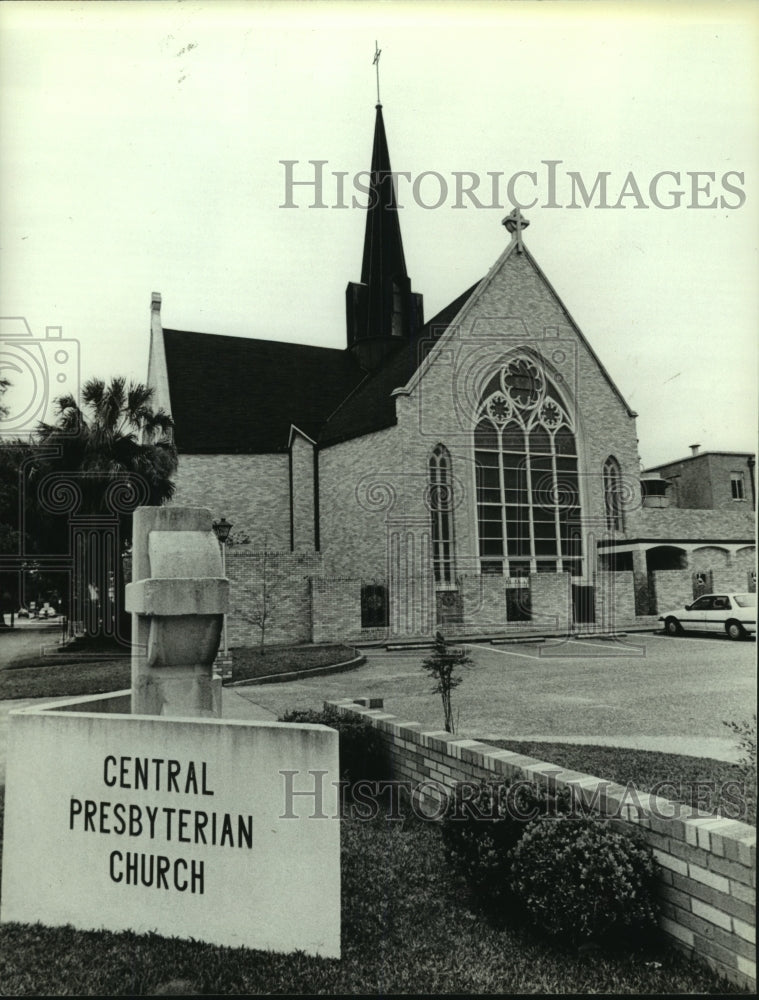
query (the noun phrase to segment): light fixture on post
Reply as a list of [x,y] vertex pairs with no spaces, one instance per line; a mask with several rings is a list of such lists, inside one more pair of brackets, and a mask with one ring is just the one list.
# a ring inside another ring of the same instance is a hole
[[[221,547],[222,565],[222,576],[226,578],[226,547],[230,532],[233,526],[226,518],[222,517],[221,519],[213,521],[212,527]],[[228,663],[227,622],[227,615],[225,612],[223,623],[223,653],[221,658],[222,676]]]

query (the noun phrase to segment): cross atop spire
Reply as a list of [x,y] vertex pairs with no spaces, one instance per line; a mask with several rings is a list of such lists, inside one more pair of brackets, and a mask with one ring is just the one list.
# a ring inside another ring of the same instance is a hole
[[373,61],[373,65],[375,65],[376,69],[377,97],[377,104],[380,105],[379,66],[379,60],[381,55],[381,51],[378,47],[377,41],[375,39],[375,51]]
[[521,253],[523,249],[522,236],[522,231],[530,225],[529,221],[526,217],[522,216],[520,209],[516,206],[510,214],[503,219],[502,223],[516,241],[516,248],[518,253]]

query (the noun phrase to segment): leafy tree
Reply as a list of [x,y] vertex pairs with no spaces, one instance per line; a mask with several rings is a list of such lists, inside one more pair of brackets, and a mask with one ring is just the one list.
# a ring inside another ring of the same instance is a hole
[[[29,448],[20,441],[11,442],[0,437],[0,555],[15,555],[19,552],[22,539],[19,521],[19,482],[24,454],[28,456]],[[0,628],[5,627],[4,614],[8,612],[12,624],[14,612],[18,604],[18,575],[15,571],[0,572]],[[6,378],[0,377],[0,422],[8,416],[9,410],[2,402],[2,397],[11,384]]]
[[463,678],[455,673],[456,669],[471,664],[471,659],[463,648],[450,646],[441,632],[436,632],[435,649],[433,655],[424,660],[423,667],[436,682],[432,692],[440,694],[443,706],[445,730],[450,733],[455,733],[453,718],[451,697],[452,690],[460,684]]
[[[107,383],[100,379],[91,379],[81,388],[82,406],[70,394],[56,400],[56,420],[53,424],[40,423],[35,438],[36,457],[28,478],[37,513],[40,535],[48,552],[65,551],[68,545],[69,519],[73,512],[79,518],[110,516],[119,533],[120,550],[131,540],[132,511],[139,505],[161,505],[173,496],[177,457],[172,438],[173,420],[161,409],[152,409],[153,390],[140,383],[130,383],[118,376]],[[76,561],[88,578],[74,580],[81,594],[88,589],[103,602],[105,595],[98,592],[97,576],[102,591],[103,575],[93,564],[103,557],[91,537],[82,536],[81,545],[92,547]],[[121,551],[110,556],[112,602],[123,613]],[[57,514],[50,498],[57,488],[59,498],[68,492],[72,505],[66,512]],[[87,628],[92,635],[102,633],[105,624],[101,620]],[[128,625],[125,615],[121,618],[119,632],[125,636]]]

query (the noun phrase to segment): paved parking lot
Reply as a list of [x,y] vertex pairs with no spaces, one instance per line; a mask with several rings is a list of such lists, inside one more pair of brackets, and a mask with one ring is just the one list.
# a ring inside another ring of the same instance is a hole
[[[720,636],[670,638],[653,634],[633,634],[622,640],[589,639],[495,646],[468,645],[473,661],[453,695],[458,735],[485,738],[551,739],[570,742],[607,744],[736,759],[736,744],[722,721],[748,719],[756,703],[755,642],[732,642]],[[367,663],[356,671],[285,684],[236,689],[275,715],[290,707],[317,706],[326,698],[371,695],[384,698],[385,710],[408,721],[417,721],[436,729],[443,724],[439,696],[431,693],[432,683],[420,666],[427,650],[392,652],[367,650]]]
[[[748,719],[756,703],[755,642],[732,642],[720,636],[668,638],[662,635],[633,634],[622,640],[584,639],[494,646],[474,644],[466,646],[473,661],[453,695],[458,735],[483,738],[536,739],[635,747],[737,760],[736,745],[722,721]],[[227,689],[225,706],[228,716],[273,719],[291,707],[320,707],[326,699],[369,695],[383,697],[386,710],[405,721],[418,721],[434,730],[443,727],[440,700],[421,664],[430,650],[400,651],[366,650],[367,662],[357,670],[287,683]],[[0,762],[3,758],[7,712],[27,702],[0,702]]]

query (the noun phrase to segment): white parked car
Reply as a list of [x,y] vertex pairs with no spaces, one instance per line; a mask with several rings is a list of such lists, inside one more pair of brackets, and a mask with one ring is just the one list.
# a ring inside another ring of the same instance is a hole
[[689,630],[725,633],[732,639],[737,640],[756,633],[756,616],[757,598],[755,593],[705,594],[683,608],[663,613],[658,618],[664,622],[665,632],[669,635],[679,635],[685,630]]

